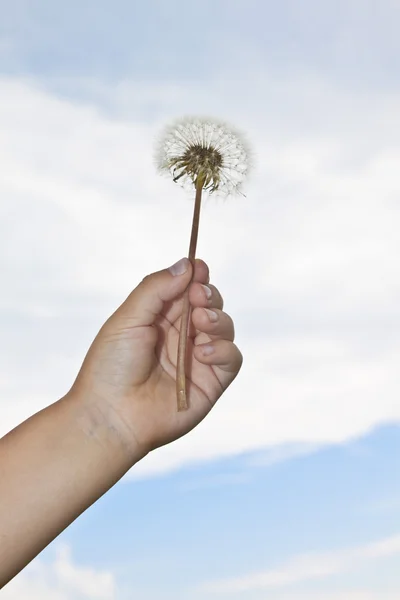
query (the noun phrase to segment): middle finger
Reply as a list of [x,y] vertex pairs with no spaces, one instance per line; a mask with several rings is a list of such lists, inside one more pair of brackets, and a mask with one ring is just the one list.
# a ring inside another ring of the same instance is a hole
[[217,288],[213,285],[209,283],[208,284],[204,284],[197,282],[193,282],[190,287],[189,292],[189,299],[190,303],[193,308],[199,307],[206,308],[215,308],[221,310],[223,309],[224,302],[222,296]]
[[233,342],[235,337],[234,323],[231,317],[226,313],[218,309],[198,308],[193,309],[192,318],[192,322],[197,331],[195,335],[196,339],[196,345],[207,342],[207,338],[212,340],[221,339]]

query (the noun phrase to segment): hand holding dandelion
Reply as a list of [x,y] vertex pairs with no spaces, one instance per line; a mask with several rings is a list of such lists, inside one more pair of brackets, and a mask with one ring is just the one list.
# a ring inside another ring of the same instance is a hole
[[[226,195],[240,191],[240,187],[247,173],[247,165],[249,152],[239,135],[226,125],[212,119],[191,118],[178,121],[166,130],[160,143],[158,161],[159,168],[172,174],[174,182],[178,182],[195,188],[195,202],[188,258],[194,266],[199,226],[200,209],[203,189],[211,193],[218,192]],[[188,287],[184,296],[178,348],[176,385],[178,412],[188,408],[186,389],[186,348],[190,314]]]

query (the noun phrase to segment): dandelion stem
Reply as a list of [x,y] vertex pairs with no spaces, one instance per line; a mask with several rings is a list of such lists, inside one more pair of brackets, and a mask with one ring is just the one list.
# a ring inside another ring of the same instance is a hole
[[192,278],[187,287],[184,294],[180,329],[178,346],[177,369],[176,383],[177,395],[178,411],[186,410],[188,406],[186,390],[186,353],[189,324],[191,309],[189,301],[189,287],[194,275],[195,259],[200,217],[200,211],[202,194],[204,183],[204,178],[198,177],[196,181],[196,192],[189,251],[188,257],[192,264]]

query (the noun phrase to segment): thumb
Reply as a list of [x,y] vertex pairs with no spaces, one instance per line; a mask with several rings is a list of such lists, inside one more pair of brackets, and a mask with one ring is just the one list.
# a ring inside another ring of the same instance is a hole
[[151,325],[155,322],[157,317],[161,312],[165,302],[171,301],[184,292],[190,282],[192,273],[192,265],[188,258],[183,258],[169,268],[147,275],[137,287],[132,292],[120,307],[117,312],[121,317],[126,317],[132,322],[134,326],[147,326]]

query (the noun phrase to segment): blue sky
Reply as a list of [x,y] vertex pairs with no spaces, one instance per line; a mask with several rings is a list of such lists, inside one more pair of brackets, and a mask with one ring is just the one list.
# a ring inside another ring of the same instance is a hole
[[400,6],[396,0],[316,2],[206,1],[202,3],[106,0],[61,3],[42,0],[0,0],[0,197],[0,263],[4,288],[0,302],[0,325],[5,342],[0,353],[0,435],[67,392],[99,327],[145,274],[170,265],[186,252],[191,215],[190,197],[154,172],[153,153],[155,135],[169,119],[186,114],[208,114],[226,119],[246,133],[256,156],[245,199],[205,200],[197,255],[209,263],[212,280],[224,294],[226,310],[233,316],[244,361],[242,372],[207,420],[189,436],[150,455],[72,525],[2,592],[5,600],[165,599],[220,600],[393,600],[400,597],[400,422],[399,207]]

